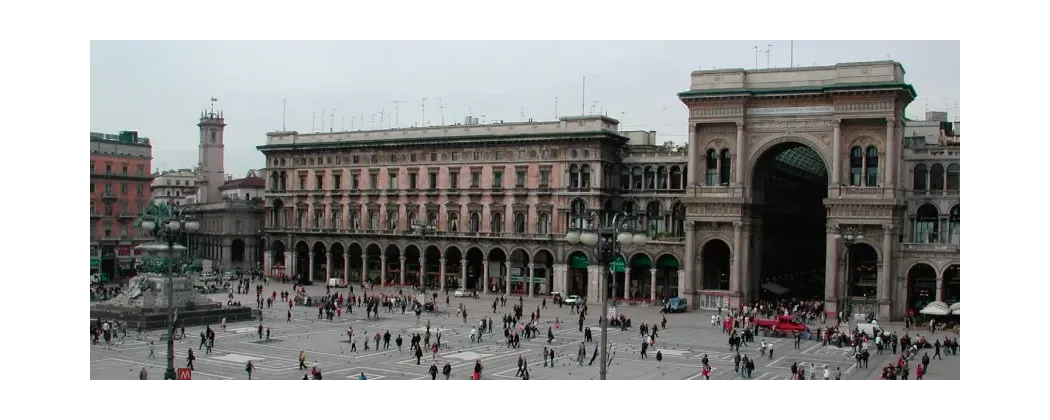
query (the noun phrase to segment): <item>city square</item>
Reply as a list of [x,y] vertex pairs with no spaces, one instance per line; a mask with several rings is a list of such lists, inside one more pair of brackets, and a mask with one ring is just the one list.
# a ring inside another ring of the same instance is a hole
[[[256,368],[251,379],[289,380],[300,379],[311,370],[298,370],[299,350],[306,352],[308,368],[319,367],[325,380],[358,379],[363,372],[368,380],[430,380],[428,370],[434,359],[428,350],[418,366],[407,342],[413,333],[423,333],[429,320],[432,334],[442,330],[442,346],[436,357],[437,367],[452,364],[452,380],[469,380],[476,359],[484,365],[482,380],[516,380],[518,356],[525,358],[531,380],[597,380],[600,361],[588,364],[601,335],[595,318],[601,306],[590,304],[587,325],[592,329],[593,341],[586,344],[587,356],[582,367],[576,361],[576,351],[584,336],[578,329],[578,315],[570,313],[569,305],[561,308],[547,300],[547,310],[540,309],[540,334],[532,339],[522,338],[519,349],[509,349],[501,332],[501,318],[518,302],[515,296],[507,300],[507,306],[491,312],[492,296],[481,299],[449,297],[453,309],[463,302],[468,312],[467,324],[453,314],[434,316],[424,312],[418,321],[411,311],[404,314],[381,311],[378,319],[366,320],[361,307],[332,321],[317,319],[317,308],[294,307],[292,323],[286,321],[287,303],[278,301],[271,309],[264,309],[262,325],[271,331],[270,342],[257,336],[258,321],[229,323],[224,331],[216,324],[216,343],[211,355],[200,347],[199,331],[204,327],[186,327],[187,338],[176,342],[175,367],[186,367],[187,348],[197,355],[192,380],[247,379],[245,365],[250,359]],[[659,330],[655,347],[648,349],[648,359],[641,359],[639,323],[660,324],[661,318],[657,308],[624,305],[617,312],[632,319],[632,328],[625,332],[611,326],[609,336],[611,361],[608,380],[701,380],[701,358],[706,354],[712,369],[711,380],[741,380],[733,370],[734,352],[729,351],[726,334],[709,322],[712,311],[667,314],[667,328]],[[757,359],[752,380],[789,380],[792,362],[805,367],[816,366],[819,379],[824,366],[842,371],[842,380],[877,379],[882,367],[897,357],[872,353],[868,369],[858,369],[850,356],[850,348],[822,347],[819,341],[807,340],[795,351],[792,338],[758,338],[739,353]],[[144,366],[150,379],[162,379],[165,366],[165,342],[157,338],[161,331],[147,332],[154,341],[155,359],[149,359],[149,341],[136,339],[130,328],[128,337],[109,350],[100,345],[91,346],[91,379],[136,379]],[[932,360],[927,379],[959,379],[959,356],[944,356],[944,360]],[[364,340],[385,332],[404,337],[403,351],[398,351],[392,338],[389,349],[364,348]],[[477,326],[482,316],[494,318],[493,334],[484,334],[482,343],[470,343],[470,329]],[[555,367],[543,367],[542,355],[544,346],[555,350]],[[759,357],[758,344],[764,339],[774,348],[774,358]],[[359,351],[351,353],[346,332],[348,325],[353,327]],[[548,346],[546,328],[559,319],[562,327],[554,330],[555,340]],[[542,304],[540,299],[523,298],[526,314]],[[263,291],[292,289],[288,285],[271,282]],[[324,287],[308,286],[312,295],[324,295]],[[929,336],[928,331],[914,330],[909,333],[942,338],[946,333]],[[662,362],[655,361],[656,350],[663,354]],[[443,299],[439,298],[439,310],[443,310]]]

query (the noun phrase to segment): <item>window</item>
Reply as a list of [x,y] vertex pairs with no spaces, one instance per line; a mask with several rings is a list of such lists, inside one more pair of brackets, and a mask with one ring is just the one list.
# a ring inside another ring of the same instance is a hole
[[370,158],[370,162],[373,164],[377,164],[378,162],[378,155],[371,155]]
[[517,212],[514,217],[514,232],[518,234],[522,234],[526,233],[526,223],[527,219],[525,213],[521,212]]
[[242,229],[243,221],[241,220],[235,220],[235,228],[234,232],[239,234],[243,232]]
[[661,204],[659,201],[653,200],[648,203],[646,209],[646,215],[647,230],[649,237],[657,237],[657,234],[664,232],[663,218]]
[[865,161],[866,169],[866,181],[865,185],[869,187],[874,187],[878,185],[878,168],[879,164],[878,151],[875,146],[870,146],[867,148]]
[[452,152],[451,155],[451,160],[454,161],[459,161],[459,152]]
[[589,165],[584,164],[586,165],[582,165],[580,172],[580,188],[589,188],[591,185],[590,179],[591,175],[591,171]]
[[539,222],[538,229],[540,234],[550,234],[550,215],[547,213],[541,213],[539,216]]
[[316,175],[315,176],[315,190],[322,190],[323,188],[323,176],[322,174],[318,174]]
[[659,166],[657,170],[657,189],[664,190],[668,189],[668,174],[667,167],[663,166]]
[[128,194],[129,189],[127,183],[121,183],[121,194]]
[[438,174],[436,171],[432,171],[428,173],[428,188],[430,189],[434,189],[438,188]]
[[392,163],[397,163],[397,155],[395,154],[390,154],[389,157],[389,162]]
[[122,237],[126,237],[128,234],[128,230],[126,225],[122,225],[120,228],[120,236]]
[[471,212],[470,215],[469,226],[469,230],[471,233],[475,233],[479,232],[480,228],[480,214],[477,212]]
[[142,203],[141,201],[137,203],[136,210],[136,214],[140,215],[143,214],[145,205],[143,201]]
[[927,188],[928,174],[928,170],[926,164],[919,164],[914,168],[913,175],[913,189],[916,191],[925,191]]
[[850,170],[850,186],[861,186],[862,184],[864,153],[863,149],[859,147],[854,147],[851,149]]
[[388,174],[389,180],[388,185],[388,189],[395,190],[393,189],[398,189],[398,177],[396,172],[394,173],[390,173]]
[[526,174],[527,174],[525,170],[520,170],[516,171],[516,184],[515,182],[516,187],[525,187],[526,181]]
[[112,173],[112,165],[107,163],[105,166],[105,174],[107,175],[111,175]]
[[491,213],[491,228],[490,233],[502,233],[503,216],[501,212],[496,211]]
[[352,163],[355,164],[359,164],[359,156],[357,155],[353,155],[351,158]]
[[493,183],[492,187],[495,188],[502,188],[503,184],[503,174],[502,170],[495,170],[497,171],[493,171]]
[[920,207],[916,213],[914,235],[913,240],[917,243],[936,243],[938,239],[938,210],[931,204],[925,204]]
[[137,166],[137,175],[140,176],[144,176],[145,172],[145,165],[140,164],[138,165]]
[[313,228],[320,229],[324,227],[324,212],[320,209],[315,209],[313,217]]
[[579,188],[579,170],[576,164],[571,164],[569,170],[569,183],[568,188]]
[[126,165],[122,165],[121,171],[121,175],[123,176],[127,176],[128,174],[128,166]]
[[449,177],[449,188],[454,189],[458,188],[459,184],[458,175],[460,174],[457,172],[451,172],[450,170]]
[[299,178],[299,182],[298,189],[301,190],[306,190],[306,177],[304,176],[300,176]]
[[378,212],[373,210],[368,212],[368,229],[372,231],[379,230],[379,225]]
[[682,189],[684,181],[683,170],[677,166],[673,166],[670,171],[670,189]]
[[584,225],[584,219],[586,216],[586,202],[581,198],[576,198],[571,202],[569,220],[567,221],[569,226],[573,228],[582,228]]
[[411,228],[413,223],[417,222],[418,221],[417,217],[416,212],[412,211],[408,211],[406,219],[407,223],[406,228]]
[[336,229],[340,229],[342,228],[341,223],[341,210],[332,210],[332,214],[331,218],[332,222],[332,228]]
[[942,165],[938,164],[933,164],[930,171],[929,188],[932,191],[940,191],[944,190],[944,169]]
[[108,215],[112,215],[112,205],[108,203],[104,204],[104,213],[102,214]]
[[417,160],[417,155],[415,153],[411,153],[413,154],[410,154],[410,162],[416,162]]
[[438,215],[436,211],[428,211],[427,214],[427,222],[428,226],[432,226],[436,229],[438,226]]
[[371,189],[376,189],[379,187],[378,184],[378,175],[376,174],[370,174],[369,179],[370,182],[369,187]]
[[503,158],[503,156],[502,151],[496,151],[495,154],[495,160],[502,160]]
[[479,160],[480,156],[480,153],[478,152],[473,152],[473,160],[475,161]]
[[305,229],[306,227],[306,215],[304,210],[296,210],[296,225],[301,229]]
[[92,173],[93,175],[95,168],[95,163],[94,161],[90,161],[90,173]]
[[949,164],[947,168],[947,178],[946,189],[949,191],[960,191],[959,164]]
[[956,245],[959,245],[960,223],[960,206],[958,205],[952,207],[949,214],[948,226],[949,232],[948,243]]
[[437,161],[437,153],[432,152],[431,154],[430,152],[430,159],[428,160],[432,161],[430,162]]
[[112,193],[112,185],[111,183],[107,183],[106,185],[105,183],[104,193],[107,194],[107,195]]
[[333,182],[332,189],[337,190],[341,189],[341,175],[339,174],[333,174]]
[[540,171],[540,182],[539,187],[546,188],[550,186],[550,176],[551,174],[550,169],[544,169]]
[[90,193],[92,193],[92,195],[95,191],[95,185],[96,184],[92,183],[90,185]]
[[358,211],[352,209],[349,214],[349,221],[348,230],[356,230],[360,228],[360,224],[359,215]]
[[480,184],[480,179],[481,175],[480,171],[476,171],[472,170],[471,173],[471,183],[470,187],[473,188],[478,188]]
[[415,173],[410,173],[409,175],[407,188],[410,189],[415,189],[417,186],[417,174]]
[[351,183],[350,188],[351,190],[355,190],[359,189],[360,185],[359,186],[360,182],[359,175],[355,173],[351,175]]
[[397,230],[399,212],[396,210],[388,210],[387,217],[387,228],[390,230]]
[[449,213],[448,211],[447,228],[448,232],[458,232],[459,215],[458,212],[450,211]]
[[731,155],[729,149],[722,149],[719,164],[720,164],[719,173],[719,179],[720,185],[728,185],[730,181],[731,173]]
[[136,192],[138,196],[143,196],[144,194],[144,185],[142,184],[137,184],[136,187]]
[[629,168],[625,166],[621,166],[619,173],[619,186],[621,189],[628,190],[630,189],[630,172]]
[[104,223],[104,235],[105,237],[109,237],[112,236],[112,228],[110,224],[106,223],[105,225]]

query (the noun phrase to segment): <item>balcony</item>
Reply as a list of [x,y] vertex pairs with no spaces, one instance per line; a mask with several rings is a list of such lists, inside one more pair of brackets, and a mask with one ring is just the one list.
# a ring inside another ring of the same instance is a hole
[[92,220],[93,219],[100,219],[104,217],[104,214],[100,212],[92,212],[90,216]]
[[446,191],[448,195],[458,194],[459,193],[459,189],[455,187],[451,187],[446,190]]
[[113,201],[117,199],[118,195],[115,193],[111,191],[105,191],[100,194],[101,198],[105,201]]
[[435,188],[430,188],[426,190],[426,196],[429,197],[433,198],[438,196],[439,192],[439,190]]
[[529,193],[528,189],[523,185],[519,185],[521,186],[516,186],[513,190],[513,195],[518,199],[523,199],[527,197]]
[[334,188],[329,190],[329,193],[331,197],[337,199],[341,198],[344,193],[342,189]]
[[961,192],[957,190],[953,191],[947,190],[908,190],[909,196],[914,197],[927,197],[932,198],[939,197],[958,198]]
[[359,189],[356,188],[352,188],[344,192],[346,195],[352,197],[360,196],[361,192]]
[[503,191],[503,187],[500,185],[493,185],[491,189],[492,192],[494,193],[498,193]]
[[540,187],[535,190],[538,197],[539,196],[551,196],[553,193],[553,189],[548,185],[541,185]]
[[380,194],[380,190],[378,189],[367,189],[369,190],[365,190],[365,195],[369,197],[375,198],[379,196]]
[[960,251],[960,245],[957,243],[953,244],[949,243],[900,243],[900,248],[903,253],[936,253],[958,255]]
[[472,197],[478,197],[482,196],[482,190],[477,186],[471,186],[468,190],[468,195]]
[[127,220],[134,219],[138,217],[137,215],[127,212],[123,212],[118,215],[118,219]]

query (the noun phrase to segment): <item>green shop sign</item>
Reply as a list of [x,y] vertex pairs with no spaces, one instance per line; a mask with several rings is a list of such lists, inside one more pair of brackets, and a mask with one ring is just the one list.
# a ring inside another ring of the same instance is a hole
[[617,259],[610,264],[610,269],[612,272],[621,273],[625,272],[626,265],[622,255],[617,257]]
[[589,266],[589,259],[587,256],[579,254],[573,254],[570,259],[570,267],[574,269],[587,269]]
[[91,258],[90,261],[90,268],[94,269],[99,267],[100,263],[100,260],[97,258]]

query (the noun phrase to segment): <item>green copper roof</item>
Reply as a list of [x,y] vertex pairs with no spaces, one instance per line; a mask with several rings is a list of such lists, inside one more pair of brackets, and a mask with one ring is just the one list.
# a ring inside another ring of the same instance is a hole
[[776,161],[789,165],[811,174],[819,178],[826,179],[827,173],[824,162],[814,150],[808,147],[799,145],[782,151],[775,157]]
[[755,95],[784,94],[811,93],[827,93],[839,90],[874,89],[905,89],[914,99],[917,95],[912,85],[901,82],[890,82],[886,83],[857,83],[835,84],[820,86],[788,87],[780,88],[730,89],[711,89],[681,92],[677,95],[682,99],[698,97],[713,96],[740,95],[746,96]]

